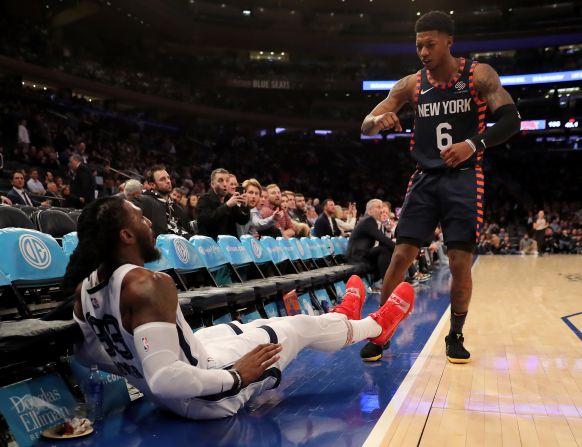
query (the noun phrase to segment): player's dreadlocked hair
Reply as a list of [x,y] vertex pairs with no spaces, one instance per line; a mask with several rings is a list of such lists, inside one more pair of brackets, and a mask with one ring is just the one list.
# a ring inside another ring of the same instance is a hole
[[84,209],[78,220],[77,232],[79,243],[71,257],[65,274],[63,288],[69,292],[73,292],[80,282],[87,277],[102,263],[112,262],[115,248],[118,244],[119,233],[127,220],[123,206],[125,201],[122,197],[104,197],[96,200]]
[[446,33],[452,36],[454,33],[454,22],[450,16],[444,12],[440,11],[431,11],[421,16],[416,22],[415,27],[415,32],[417,33],[429,31],[437,31]]

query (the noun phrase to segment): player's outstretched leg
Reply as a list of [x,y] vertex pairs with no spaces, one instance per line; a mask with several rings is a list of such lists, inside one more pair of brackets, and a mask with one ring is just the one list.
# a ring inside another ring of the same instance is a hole
[[[386,302],[378,311],[369,315],[382,327],[382,333],[377,337],[370,339],[370,342],[378,346],[382,346],[386,345],[396,330],[400,322],[409,316],[413,309],[415,293],[413,287],[408,283],[402,281],[394,290]],[[364,361],[375,361],[382,357],[381,352],[378,358],[363,358]]]

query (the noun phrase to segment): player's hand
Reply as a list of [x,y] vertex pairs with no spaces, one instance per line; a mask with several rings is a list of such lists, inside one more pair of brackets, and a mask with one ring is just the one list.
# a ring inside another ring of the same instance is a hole
[[380,131],[393,129],[398,132],[402,132],[402,128],[398,117],[396,113],[392,112],[387,112],[387,113],[375,116],[374,115],[373,121],[374,127],[377,127]]
[[282,344],[260,344],[254,349],[243,356],[234,364],[234,368],[238,371],[241,377],[243,387],[248,385],[256,380],[262,375],[264,371],[278,361],[280,357],[278,354],[282,351]]
[[463,141],[464,142],[456,143],[446,148],[442,151],[440,155],[441,157],[449,167],[455,167],[470,158],[474,153],[471,147],[467,142]]

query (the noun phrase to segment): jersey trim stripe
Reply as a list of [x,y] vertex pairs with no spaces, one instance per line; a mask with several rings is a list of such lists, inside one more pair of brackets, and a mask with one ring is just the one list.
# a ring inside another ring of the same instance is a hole
[[231,322],[227,323],[226,323],[233,331],[236,335],[241,335],[243,332],[238,326],[233,323],[229,323]]
[[481,166],[477,165],[475,168],[476,176],[476,218],[475,231],[476,241],[478,242],[481,234],[481,230],[483,225],[484,220],[483,217],[484,213],[483,209],[484,183],[484,175]]
[[[418,104],[418,100],[420,95],[421,88],[422,74],[420,70],[416,74],[416,80],[415,91],[413,99],[413,106],[414,112],[416,115],[416,109]],[[413,150],[415,143],[415,128],[416,120],[414,120],[409,149],[411,151]]]
[[426,69],[427,77],[428,82],[433,86],[440,89],[446,89],[452,87],[461,77],[465,67],[466,59],[464,58],[460,58],[460,63],[459,68],[456,74],[450,79],[448,83],[440,83],[434,80],[431,75],[430,70]]
[[193,356],[191,351],[190,346],[185,338],[181,328],[179,325],[176,325],[179,340],[179,344],[184,354],[188,360],[191,365],[196,366],[198,365],[198,360],[194,357]]
[[275,344],[278,343],[278,338],[276,333],[270,326],[264,325],[262,326],[257,327],[264,330],[265,330],[269,336],[270,340],[270,344],[271,343]]

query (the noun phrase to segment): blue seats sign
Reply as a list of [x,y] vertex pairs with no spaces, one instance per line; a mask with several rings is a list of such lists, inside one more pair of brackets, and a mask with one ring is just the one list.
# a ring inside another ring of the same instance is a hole
[[65,419],[72,418],[76,402],[62,379],[56,374],[51,373],[12,385],[0,388],[0,410],[9,426],[16,441],[22,447],[32,446],[39,437],[41,432],[47,428],[63,422]]

